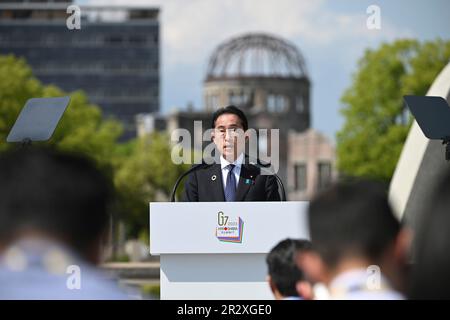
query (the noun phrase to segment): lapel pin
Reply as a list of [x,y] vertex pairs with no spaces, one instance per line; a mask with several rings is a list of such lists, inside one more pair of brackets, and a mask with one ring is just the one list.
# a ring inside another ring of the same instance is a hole
[[215,181],[217,177],[216,175],[213,175],[211,178],[212,181]]

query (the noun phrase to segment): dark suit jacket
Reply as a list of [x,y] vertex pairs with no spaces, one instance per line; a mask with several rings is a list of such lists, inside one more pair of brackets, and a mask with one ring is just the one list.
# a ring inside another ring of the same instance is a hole
[[[197,202],[216,201],[225,201],[223,186],[221,164],[212,164],[198,169],[190,173],[186,180],[183,201]],[[274,176],[270,175],[260,175],[260,169],[256,166],[249,164],[243,164],[241,168],[240,176],[236,193],[236,201],[279,201],[280,197],[278,191],[278,185]]]

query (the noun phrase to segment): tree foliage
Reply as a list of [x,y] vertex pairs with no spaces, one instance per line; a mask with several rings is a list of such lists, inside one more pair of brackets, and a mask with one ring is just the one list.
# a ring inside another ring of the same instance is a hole
[[342,174],[350,176],[362,176],[380,180],[389,181],[392,176],[413,118],[406,112],[403,101],[403,95],[425,95],[428,89],[436,77],[449,61],[450,57],[450,41],[437,40],[423,43],[413,40],[398,40],[392,43],[384,43],[376,50],[368,49],[359,61],[357,72],[353,75],[352,84],[344,93],[341,99],[344,106],[341,112],[345,120],[343,127],[337,134],[338,169]]
[[[169,199],[174,183],[178,177],[187,169],[187,165],[175,165],[171,159],[171,150],[168,135],[159,133],[155,133],[139,138],[134,142],[133,149],[128,156],[124,157],[119,163],[115,178],[115,184],[121,191],[122,198],[120,211],[128,216],[128,232],[135,235],[143,226],[148,227],[148,203],[151,201],[166,201]],[[179,191],[183,188],[181,185]]]
[[176,179],[187,167],[174,165],[171,160],[169,139],[165,134],[157,133],[147,137],[133,140],[120,144],[118,140],[122,132],[122,126],[118,121],[111,119],[104,119],[100,110],[97,106],[90,104],[86,95],[80,90],[69,94],[52,85],[44,85],[34,77],[31,68],[24,59],[18,59],[12,55],[0,56],[0,152],[18,146],[6,143],[6,138],[21,110],[27,100],[34,97],[52,97],[70,95],[71,101],[51,139],[45,143],[59,149],[83,154],[95,160],[98,165],[114,182],[118,201],[112,210],[114,216],[124,221],[128,231],[128,236],[137,237],[140,233],[148,231],[148,205],[150,201],[167,200]]
[[[82,153],[94,159],[102,169],[111,171],[110,160],[114,153],[117,140],[122,132],[122,126],[116,120],[103,120],[100,109],[96,106],[88,103],[86,95],[81,91],[77,91],[70,94],[71,100],[69,106],[66,110],[51,139],[46,143],[54,146],[59,149]],[[4,143],[7,136],[26,101],[34,97],[53,97],[69,95],[53,85],[44,85],[33,76],[31,68],[26,64],[25,60],[9,55],[0,57],[0,151],[14,147],[14,145]]]

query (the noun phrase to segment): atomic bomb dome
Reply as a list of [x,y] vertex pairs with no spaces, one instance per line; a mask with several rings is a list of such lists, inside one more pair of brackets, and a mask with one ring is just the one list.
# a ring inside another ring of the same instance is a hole
[[242,77],[276,77],[299,78],[307,77],[307,74],[304,60],[299,50],[292,44],[280,38],[265,34],[247,34],[229,40],[219,45],[212,54],[209,61],[206,79]]

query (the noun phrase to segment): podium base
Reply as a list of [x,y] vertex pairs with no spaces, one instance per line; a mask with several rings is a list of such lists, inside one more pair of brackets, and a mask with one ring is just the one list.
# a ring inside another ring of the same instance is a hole
[[273,297],[266,279],[267,275],[267,268],[265,260],[267,254],[245,254],[238,253],[234,254],[162,254],[160,257],[161,273],[161,300],[251,300],[255,299],[260,300],[271,300]]

